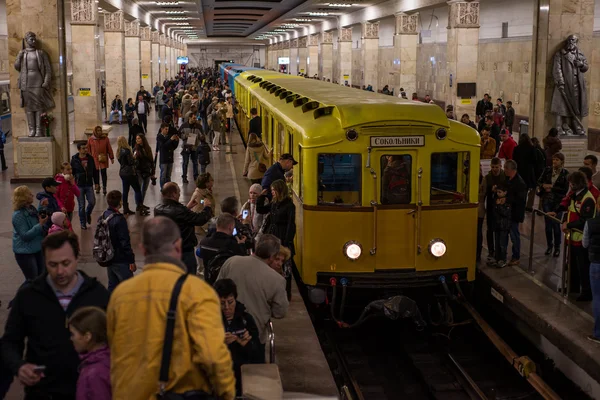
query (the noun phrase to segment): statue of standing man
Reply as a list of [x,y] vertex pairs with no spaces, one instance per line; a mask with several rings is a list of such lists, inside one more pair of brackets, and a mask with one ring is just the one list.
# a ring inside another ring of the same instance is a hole
[[589,68],[586,57],[577,49],[578,37],[575,35],[571,35],[566,39],[564,48],[556,52],[553,63],[553,76],[555,83],[551,106],[551,112],[557,115],[556,127],[559,134],[568,135],[585,135],[582,118],[588,115],[588,104],[584,74]]
[[35,33],[31,32],[27,32],[24,39],[25,44],[25,48],[18,53],[14,66],[19,73],[18,87],[21,91],[21,107],[25,108],[29,130],[29,137],[42,137],[44,131],[41,122],[41,115],[55,106],[52,94],[50,88],[52,73],[48,55],[45,51],[36,49],[37,38]]

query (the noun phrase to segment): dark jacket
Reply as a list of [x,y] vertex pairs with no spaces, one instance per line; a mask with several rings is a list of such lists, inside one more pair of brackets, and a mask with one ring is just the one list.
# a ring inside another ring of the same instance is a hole
[[536,179],[537,180],[540,178],[547,164],[546,163],[546,155],[544,150],[539,146],[534,146],[535,154],[535,160],[534,168]]
[[559,137],[546,136],[543,140],[543,146],[546,153],[546,162],[547,166],[552,166],[552,156],[557,153],[562,149],[562,143]]
[[227,251],[231,252],[234,255],[238,255],[243,256],[247,254],[245,250],[245,244],[240,245],[234,237],[225,233],[217,231],[213,234],[204,238],[200,242],[200,246],[213,249],[216,251],[201,251],[201,257],[203,260],[203,265],[207,266],[212,259],[218,252]]
[[159,162],[161,164],[170,164],[174,163],[174,150],[178,147],[179,141],[177,140],[171,140],[171,135],[164,136],[161,132],[157,136],[157,140],[156,151],[160,151]]
[[259,116],[255,116],[257,117],[252,118],[249,123],[249,133],[254,133],[260,138],[262,138],[262,132],[261,117]]
[[[38,212],[42,211],[46,212],[48,217],[47,221],[43,227],[46,232],[49,230],[52,225],[51,217],[54,212],[60,212],[61,210],[57,200],[52,193],[49,193],[45,191],[39,192],[36,196],[37,200],[39,200],[40,204],[38,207]],[[41,203],[44,199],[48,199],[48,204],[44,206],[41,205]]]
[[484,178],[486,187],[486,207],[488,218],[488,220],[491,215],[493,219],[493,212],[494,208],[495,200],[494,192],[492,191],[493,187],[503,182],[506,182],[506,177],[504,171],[500,170],[500,174],[498,176],[494,176],[490,171]]
[[271,184],[275,181],[280,179],[285,181],[285,172],[283,168],[279,162],[276,162],[268,168],[263,177],[261,184],[262,188],[267,190],[269,199],[271,198],[270,189]]
[[161,112],[161,116],[164,122],[164,120],[165,116],[169,115],[169,116],[173,117],[173,108],[169,106],[169,105],[165,103],[162,107]]
[[136,95],[136,103],[138,100],[140,95],[142,95],[145,102],[149,102],[151,98],[152,97],[150,93],[146,90],[143,91],[139,90]]
[[114,99],[111,104],[111,110],[114,111],[123,111],[123,105],[122,100],[120,100]]
[[[144,101],[145,109],[145,113],[141,115],[143,115],[148,115],[150,111],[149,103],[145,100]],[[136,114],[140,115],[138,112],[138,109],[139,101],[136,100],[135,105],[135,110]]]
[[142,126],[138,123],[139,124],[132,124],[130,128],[129,129],[129,137],[132,137],[135,143],[135,137],[139,134],[143,134],[145,133]]
[[150,177],[154,172],[154,165],[152,153],[146,155],[146,151],[143,146],[136,144],[134,149],[136,168],[137,173],[144,178]]
[[552,210],[558,209],[562,200],[566,195],[569,189],[568,177],[569,173],[565,168],[562,168],[555,182],[552,187],[550,192],[544,191],[542,185],[545,184],[552,184],[552,179],[553,167],[546,167],[543,172],[538,181],[539,188],[537,192],[541,194],[543,204],[549,204]]
[[512,128],[514,123],[515,113],[515,111],[513,107],[511,107],[506,109],[505,116],[505,120],[504,120],[506,128],[510,129],[512,132]]
[[115,254],[113,258],[110,262],[112,264],[131,264],[135,263],[135,256],[132,249],[130,239],[130,235],[126,219],[121,213],[109,208],[104,212],[100,218],[104,219],[108,218],[111,214],[116,214],[108,221],[110,236],[110,238]]
[[198,161],[200,165],[209,165],[211,161],[210,158],[211,147],[205,142],[201,142],[198,147],[197,149],[198,155]]
[[476,115],[481,117],[485,116],[485,112],[488,110],[493,110],[493,104],[490,102],[486,102],[482,99],[480,100],[479,100],[476,106]]
[[212,215],[212,211],[210,207],[205,207],[201,212],[197,213],[193,212],[184,205],[176,201],[169,199],[163,199],[163,203],[156,206],[154,210],[154,216],[164,216],[173,220],[178,226],[180,230],[182,239],[182,248],[183,252],[188,252],[193,251],[194,248],[198,243],[194,227],[205,225],[210,219]]
[[296,232],[295,215],[295,206],[293,202],[289,197],[279,202],[271,202],[265,206],[266,195],[262,195],[257,198],[256,211],[260,214],[268,214],[264,224],[265,228],[263,233],[274,235],[280,239],[282,245],[290,249],[292,255],[295,254],[294,243],[294,237]]
[[96,169],[95,164],[93,157],[89,153],[87,156],[87,167],[84,167],[79,154],[74,154],[71,159],[71,165],[75,179],[76,184],[80,187],[89,187],[93,186],[94,182],[93,183],[94,170]]
[[507,195],[507,201],[511,206],[512,222],[523,222],[524,220],[527,195],[527,187],[524,181],[518,173],[512,178],[512,180],[507,177],[508,190]]
[[117,156],[117,158],[120,164],[119,176],[123,179],[131,179],[135,178],[137,179],[136,175],[135,164],[132,154],[130,150],[126,148],[122,148]]
[[127,103],[126,105],[125,103],[125,108],[126,116],[128,120],[132,120],[134,118],[136,107],[135,109],[135,104],[129,105],[129,103]]
[[600,216],[597,216],[586,221],[587,227],[587,233],[589,237],[588,251],[589,255],[589,259],[591,263],[600,263]]
[[536,152],[534,146],[529,146],[517,145],[513,152],[513,160],[517,163],[518,173],[524,181],[528,188],[532,188],[536,186],[537,179],[535,174],[536,158]]
[[511,227],[511,223],[512,209],[511,205],[507,202],[503,204],[496,204],[494,199],[494,205],[493,209],[494,217],[494,231],[509,231]]
[[[51,394],[59,398],[75,396],[76,384],[78,376],[79,357],[72,344],[69,330],[65,322],[77,308],[88,306],[94,306],[106,309],[109,298],[108,291],[94,278],[90,278],[84,272],[79,271],[84,280],[82,285],[71,301],[66,311],[64,311],[51,287],[47,282],[46,273],[21,288],[14,299],[7,320],[1,347],[1,357],[6,366],[13,374],[17,374],[20,367],[27,362],[46,366],[45,377],[35,386],[26,388],[27,394]],[[27,352],[23,358],[24,343],[27,337]]]

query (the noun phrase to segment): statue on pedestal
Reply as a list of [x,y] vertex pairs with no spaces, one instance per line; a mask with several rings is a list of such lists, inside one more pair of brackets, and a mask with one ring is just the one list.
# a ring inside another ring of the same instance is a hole
[[52,94],[50,88],[52,73],[48,55],[45,51],[36,49],[37,38],[35,33],[31,32],[27,32],[24,39],[24,47],[17,55],[14,66],[19,73],[18,87],[21,91],[21,107],[26,109],[27,120],[29,129],[29,137],[40,137],[44,136],[44,130],[41,121],[41,115],[55,106]]
[[563,48],[556,52],[553,63],[553,76],[555,83],[551,106],[551,112],[557,116],[556,127],[559,133],[563,135],[585,135],[584,127],[582,122],[582,118],[588,115],[588,104],[584,74],[589,68],[586,57],[577,49],[578,37],[575,35],[570,35],[566,40]]

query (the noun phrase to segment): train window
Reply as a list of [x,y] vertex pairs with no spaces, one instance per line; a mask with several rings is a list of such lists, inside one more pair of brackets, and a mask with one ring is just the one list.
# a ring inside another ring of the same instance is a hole
[[361,179],[362,171],[360,154],[349,154],[327,153],[318,155],[318,204],[323,205],[349,205],[356,206],[361,204]]
[[395,154],[393,155],[383,155],[381,158],[381,180],[382,184],[381,193],[381,204],[411,204],[411,198],[412,156],[405,154]]
[[293,137],[292,133],[288,130],[288,153],[292,154],[292,155],[294,154],[293,149]]
[[469,201],[469,179],[468,179],[470,164],[469,152],[446,152],[442,153],[434,153],[431,157],[431,177],[430,204],[448,204],[465,203]]
[[283,124],[279,122],[278,123],[278,130],[279,134],[278,138],[277,138],[279,142],[278,144],[279,152],[279,156],[284,153],[285,149],[284,145],[285,139],[285,128]]
[[0,86],[0,115],[4,115],[5,114],[10,113],[10,99],[9,86],[7,85],[3,85],[5,86]]

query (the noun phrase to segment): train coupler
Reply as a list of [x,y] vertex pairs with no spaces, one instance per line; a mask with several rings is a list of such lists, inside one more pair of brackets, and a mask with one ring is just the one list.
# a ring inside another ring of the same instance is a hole
[[513,365],[517,370],[522,377],[528,378],[530,374],[536,372],[536,365],[529,357],[525,356],[521,356],[514,359],[513,361]]

